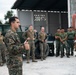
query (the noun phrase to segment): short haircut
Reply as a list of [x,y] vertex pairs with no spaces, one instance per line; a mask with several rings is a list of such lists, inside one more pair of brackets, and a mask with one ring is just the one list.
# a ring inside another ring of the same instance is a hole
[[12,25],[10,24],[16,20],[14,19],[18,19],[18,17],[14,17],[16,16],[12,17],[9,19],[9,24]]
[[60,29],[62,28],[57,28],[57,30]]
[[31,25],[33,24],[29,25],[29,27],[34,25]]
[[74,28],[72,26],[69,28]]

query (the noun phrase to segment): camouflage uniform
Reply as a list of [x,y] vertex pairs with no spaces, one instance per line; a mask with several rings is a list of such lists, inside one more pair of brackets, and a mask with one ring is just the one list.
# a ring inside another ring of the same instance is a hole
[[41,52],[41,60],[45,59],[45,54],[46,48],[46,44],[45,40],[47,35],[46,34],[45,32],[39,32],[38,38],[40,42],[39,43],[40,48]]
[[[59,56],[60,50],[60,39],[58,37],[56,40],[56,57]],[[55,36],[60,37],[60,33],[56,33]]]
[[7,60],[7,66],[9,71],[9,75],[22,75],[22,53],[24,52],[23,48],[24,50],[24,46],[25,45],[21,44],[18,34],[11,29],[9,30],[8,31],[5,36],[5,41],[4,39],[7,49],[6,54],[7,58],[6,62]]
[[1,34],[0,37],[0,65],[4,65],[2,64],[5,63],[6,59],[5,61],[5,53],[6,47],[4,42],[3,41],[4,38]]
[[[35,43],[34,38],[35,38],[34,34],[34,30],[30,31],[29,28],[27,31],[23,33],[23,38],[28,41],[28,42],[30,46],[30,50],[28,50],[26,51],[27,57],[27,62],[29,62],[30,56],[30,52],[32,52],[32,61],[35,61]],[[30,39],[31,40],[27,40],[28,36]]]
[[[67,35],[64,31],[64,33],[62,33],[61,32],[60,37],[63,41],[64,42],[60,41],[60,47],[61,55],[61,59],[64,55],[64,47],[66,50],[66,56],[69,57],[69,47],[67,42],[65,38],[67,37]],[[64,41],[64,39],[65,39],[65,40]]]
[[[72,49],[71,50],[71,55],[72,55],[75,53],[73,52],[74,48],[74,42],[75,32],[73,31],[68,31],[67,34],[67,42],[69,46],[69,49]],[[70,54],[70,50],[69,50],[69,54]]]

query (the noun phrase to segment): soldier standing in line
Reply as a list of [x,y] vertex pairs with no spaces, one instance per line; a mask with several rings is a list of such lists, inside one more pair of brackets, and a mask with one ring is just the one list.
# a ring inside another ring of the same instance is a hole
[[28,41],[29,45],[30,45],[30,50],[28,50],[26,50],[27,58],[27,63],[29,63],[30,56],[30,52],[31,49],[32,55],[32,62],[37,62],[35,59],[35,35],[34,37],[35,33],[32,25],[30,25],[28,30],[27,31],[23,33],[23,38]]
[[69,49],[67,41],[67,33],[63,30],[65,29],[61,29],[60,40],[60,48],[61,54],[61,58],[63,58],[64,54],[64,47],[66,50],[66,55],[69,59]]
[[[76,29],[73,31],[75,31],[75,35],[74,42],[74,48],[76,52]],[[76,56],[76,55],[75,54],[75,56]]]
[[1,34],[1,31],[0,34],[0,66],[4,66],[2,65],[4,64],[6,60],[5,59],[5,52],[6,48],[5,44],[3,40],[4,40],[4,38]]
[[38,38],[40,42],[39,42],[41,53],[41,61],[45,60],[46,56],[45,57],[46,45],[46,41],[45,41],[47,36],[45,32],[45,28],[43,27],[42,26],[41,30],[38,35]]
[[74,54],[73,49],[74,51],[74,43],[75,33],[72,28],[71,26],[69,29],[68,27],[67,38],[67,42],[69,46],[69,50],[70,48],[69,53],[70,55],[70,51],[71,49],[71,53],[72,57]]
[[12,17],[9,19],[9,23],[11,27],[7,32],[5,36],[5,39],[4,39],[7,49],[6,53],[7,59],[6,58],[7,66],[9,71],[9,75],[22,75],[22,55],[25,50],[24,51],[25,45],[26,44],[21,44],[19,37],[16,31],[19,27],[20,26],[20,22],[18,18],[19,17]]
[[60,32],[61,34],[60,29],[57,29],[57,31],[55,35],[56,43],[56,56],[57,58],[60,54]]

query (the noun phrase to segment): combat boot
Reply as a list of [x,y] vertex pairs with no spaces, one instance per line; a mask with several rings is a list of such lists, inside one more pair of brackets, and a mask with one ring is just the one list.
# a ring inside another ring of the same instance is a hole
[[72,52],[71,55],[72,56],[75,54]]
[[41,61],[43,61],[43,57],[41,57]]
[[35,59],[35,55],[34,57],[33,55],[32,62],[37,62]]
[[43,59],[44,60],[46,60],[45,56]]
[[28,59],[27,62],[28,63],[30,63]]
[[68,55],[67,58],[70,58]]
[[70,58],[68,54],[67,57],[68,58]]
[[0,63],[0,66],[3,66],[3,63]]
[[61,55],[61,58],[63,58],[63,55]]
[[37,62],[34,58],[32,61],[33,62]]

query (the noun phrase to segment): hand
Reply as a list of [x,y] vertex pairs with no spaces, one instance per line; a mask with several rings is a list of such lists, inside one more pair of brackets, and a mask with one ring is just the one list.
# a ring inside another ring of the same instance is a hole
[[24,45],[28,43],[27,39],[24,43]]
[[28,40],[30,40],[29,36],[27,39]]
[[35,38],[32,39],[35,40]]
[[41,41],[44,42],[44,40]]
[[24,42],[24,48],[26,48],[26,42]]
[[44,41],[47,42],[47,40]]
[[63,44],[65,43],[64,41]]
[[63,40],[59,40],[62,42],[63,44]]

